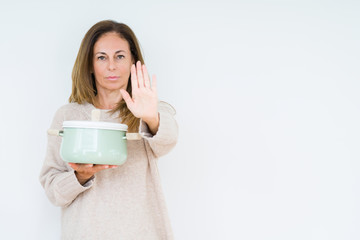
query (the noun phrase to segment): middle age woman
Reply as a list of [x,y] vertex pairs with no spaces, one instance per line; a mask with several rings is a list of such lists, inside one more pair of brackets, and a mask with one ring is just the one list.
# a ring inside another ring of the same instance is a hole
[[46,156],[40,177],[41,182],[50,201],[62,209],[62,239],[173,239],[172,232],[162,191],[157,166],[157,159],[170,151],[177,143],[178,129],[177,124],[174,118],[175,110],[167,103],[158,101],[155,75],[150,81],[135,34],[127,25],[113,21],[101,21],[94,25],[86,34],[83,40],[73,69],[72,80],[72,92],[68,104],[61,107],[55,115],[50,128],[61,129],[63,121],[74,120],[90,120],[92,110],[101,109],[101,121],[115,122],[127,124],[130,132],[139,132],[142,137],[140,141],[128,141],[128,157],[126,162],[121,166],[66,163],[61,158],[59,153],[61,138],[54,136],[49,136]]

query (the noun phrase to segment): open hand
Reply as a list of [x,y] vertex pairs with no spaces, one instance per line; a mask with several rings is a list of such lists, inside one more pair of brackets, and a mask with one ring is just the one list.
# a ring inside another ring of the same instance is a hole
[[140,61],[136,62],[138,63],[132,65],[131,70],[132,97],[128,92],[122,89],[120,91],[129,109],[135,117],[140,118],[147,123],[151,130],[157,130],[159,123],[159,118],[157,106],[158,102],[157,90],[156,81],[156,77],[154,74],[152,80],[152,84],[150,83],[150,79],[145,65],[142,65]]

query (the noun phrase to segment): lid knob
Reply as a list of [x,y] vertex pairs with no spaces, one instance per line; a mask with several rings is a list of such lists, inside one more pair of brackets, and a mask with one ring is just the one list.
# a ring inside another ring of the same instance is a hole
[[100,121],[100,119],[101,111],[98,109],[94,109],[93,111],[92,109],[91,116],[91,120],[94,121]]

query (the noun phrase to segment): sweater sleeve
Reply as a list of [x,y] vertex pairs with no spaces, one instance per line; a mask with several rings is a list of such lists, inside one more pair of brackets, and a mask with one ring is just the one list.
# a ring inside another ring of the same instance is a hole
[[160,157],[166,154],[171,151],[174,146],[176,145],[178,137],[178,126],[176,121],[174,117],[176,113],[174,108],[169,104],[160,100],[158,107],[158,110],[160,118],[159,128],[156,134],[152,135],[146,123],[142,120],[140,120],[139,132],[142,136],[149,144],[153,153],[156,158]]
[[[86,184],[82,185],[79,183],[74,173],[74,170],[65,162],[61,159],[60,154],[61,136],[52,136],[48,135],[47,149],[45,158],[39,179],[41,184],[45,190],[46,195],[53,204],[59,206],[64,207],[72,203],[75,198],[81,193],[85,191],[91,187],[94,180],[93,179],[89,180]],[[59,130],[62,129],[62,123],[65,118],[64,113],[66,112],[62,109],[59,109],[56,113],[50,128]]]

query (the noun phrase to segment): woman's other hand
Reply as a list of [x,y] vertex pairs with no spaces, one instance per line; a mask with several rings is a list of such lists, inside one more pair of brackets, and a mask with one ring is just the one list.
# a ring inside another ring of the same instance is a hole
[[71,167],[75,170],[75,174],[80,184],[83,185],[92,177],[95,173],[105,169],[114,168],[118,167],[116,166],[118,165],[106,165],[84,164],[72,163],[68,163],[70,167]]
[[157,91],[156,84],[156,77],[154,74],[152,80],[152,84],[150,83],[150,79],[145,65],[142,65],[140,61],[136,62],[138,63],[132,65],[131,70],[132,98],[128,92],[122,89],[120,91],[129,109],[135,117],[140,118],[147,123],[151,132],[154,134],[157,132],[159,124],[159,116],[157,107],[158,101]]

